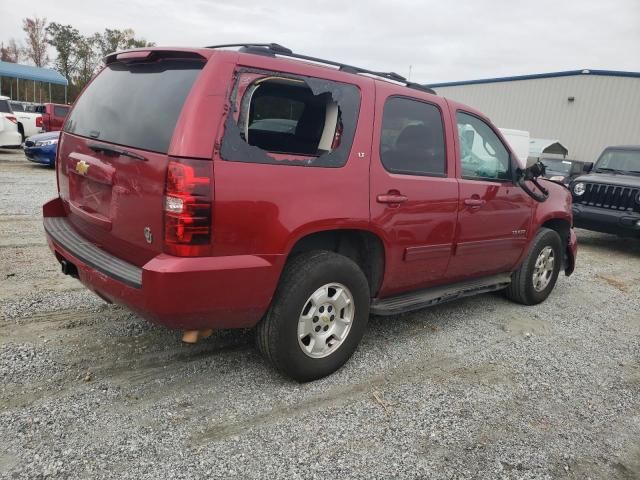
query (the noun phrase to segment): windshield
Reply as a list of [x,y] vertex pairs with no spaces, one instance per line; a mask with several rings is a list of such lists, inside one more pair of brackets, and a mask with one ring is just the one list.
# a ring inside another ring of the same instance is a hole
[[596,165],[595,170],[604,172],[609,171],[629,172],[640,173],[640,150],[606,150],[601,156]]
[[545,158],[540,161],[546,166],[547,170],[560,173],[569,174],[571,170],[572,163],[569,161],[557,159],[549,159]]
[[179,115],[188,94],[204,64],[198,61],[184,60],[166,60],[152,63],[134,63],[130,64],[114,63],[106,67],[92,82],[78,100],[67,121],[64,130],[70,133],[103,141],[157,152],[166,153]]

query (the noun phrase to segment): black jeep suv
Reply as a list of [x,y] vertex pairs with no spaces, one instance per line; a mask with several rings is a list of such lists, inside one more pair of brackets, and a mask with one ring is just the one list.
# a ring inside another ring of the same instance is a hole
[[607,147],[600,156],[590,174],[581,176],[575,179],[570,186],[573,197],[573,205],[574,223],[576,227],[602,232],[609,233],[640,236],[640,145],[636,146],[617,146]]

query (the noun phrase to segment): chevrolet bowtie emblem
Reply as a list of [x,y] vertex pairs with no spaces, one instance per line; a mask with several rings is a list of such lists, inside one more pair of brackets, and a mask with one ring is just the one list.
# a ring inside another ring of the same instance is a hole
[[75,169],[77,173],[84,176],[87,172],[89,167],[89,164],[83,160],[80,160],[76,165]]

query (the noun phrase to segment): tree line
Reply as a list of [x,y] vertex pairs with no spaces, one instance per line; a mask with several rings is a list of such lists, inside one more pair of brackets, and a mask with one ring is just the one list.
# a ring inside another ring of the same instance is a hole
[[[23,18],[22,29],[25,35],[24,40],[9,39],[0,45],[0,61],[15,63],[28,63],[36,66],[53,68],[62,74],[68,81],[68,101],[72,102],[98,69],[104,56],[115,51],[155,45],[142,38],[137,38],[133,29],[115,29],[105,28],[103,32],[98,32],[85,36],[76,27],[55,22],[48,23],[46,18]],[[34,94],[32,82],[21,81],[19,85],[14,79],[3,78],[0,87],[3,96],[12,92],[15,99],[18,93],[21,100],[28,99],[35,96],[36,101],[43,96],[48,99],[48,90],[42,85],[37,86],[38,92]],[[60,102],[64,101],[64,86],[53,86],[53,101]],[[49,47],[53,47],[56,54],[52,60],[49,56]]]

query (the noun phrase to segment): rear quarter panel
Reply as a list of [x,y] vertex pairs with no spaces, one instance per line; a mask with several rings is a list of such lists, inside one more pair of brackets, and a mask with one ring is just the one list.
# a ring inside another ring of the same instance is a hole
[[[374,106],[374,92],[373,79],[354,75],[349,81],[360,89],[360,103],[355,134],[346,165],[334,168],[231,161],[222,159],[217,150],[214,156],[214,168],[215,194],[213,251],[215,255],[266,254],[286,255],[298,239],[310,233],[326,230],[355,228],[369,229],[369,167]],[[252,54],[241,66],[345,82],[345,76],[334,70],[321,67],[302,66],[297,62],[275,59],[265,59]],[[219,128],[216,144],[220,145],[224,132],[224,121]],[[229,105],[227,101],[225,113],[229,112]]]

